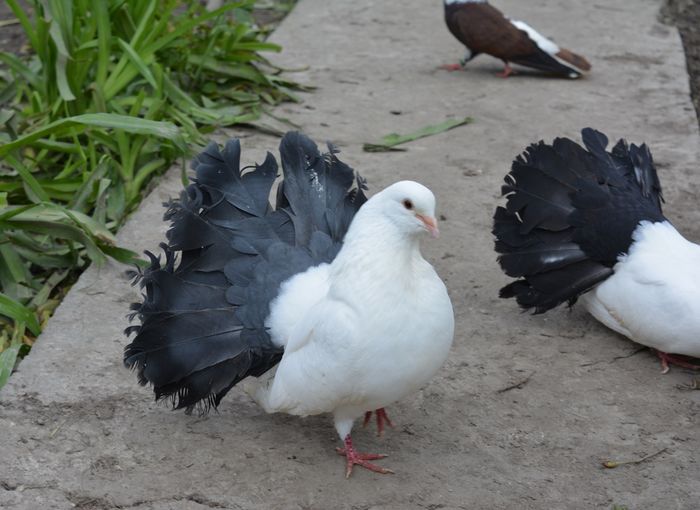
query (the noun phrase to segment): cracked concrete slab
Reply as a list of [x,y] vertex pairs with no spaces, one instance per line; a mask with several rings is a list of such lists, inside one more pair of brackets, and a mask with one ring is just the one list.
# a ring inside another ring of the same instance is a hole
[[[513,157],[530,142],[562,135],[577,138],[581,126],[595,126],[612,136],[650,142],[665,190],[667,216],[691,239],[700,240],[700,210],[697,206],[700,138],[691,103],[681,44],[676,29],[657,23],[658,0],[590,2],[500,0],[497,5],[512,16],[527,20],[543,32],[591,59],[594,67],[589,78],[574,82],[546,79],[525,73],[505,81],[494,77],[501,63],[483,56],[471,63],[466,72],[451,73],[435,70],[439,64],[456,61],[464,51],[443,27],[441,2],[368,0],[352,1],[302,0],[272,37],[286,49],[275,61],[286,67],[310,66],[298,78],[319,87],[300,102],[277,109],[318,140],[332,140],[343,150],[342,158],[368,178],[372,191],[405,177],[421,181],[434,189],[443,216],[441,240],[425,244],[425,251],[447,283],[455,306],[457,326],[455,346],[445,369],[426,389],[390,409],[397,427],[378,440],[371,431],[357,431],[356,442],[362,449],[385,451],[397,475],[381,477],[361,470],[346,482],[341,461],[333,452],[338,440],[328,417],[299,418],[265,414],[240,391],[233,391],[217,412],[205,417],[186,416],[158,405],[121,364],[128,304],[138,296],[116,264],[88,270],[70,292],[35,347],[0,396],[0,506],[10,509],[63,508],[392,509],[610,508],[615,504],[638,509],[696,509],[700,500],[699,430],[700,392],[679,390],[692,376],[678,368],[663,377],[654,357],[574,308],[536,317],[519,313],[513,302],[498,301],[497,290],[506,281],[497,267],[490,233],[491,215],[499,197],[499,187]],[[161,203],[181,189],[177,168],[154,190],[118,237],[132,249],[156,249],[165,232]],[[476,123],[406,145],[407,152],[367,154],[360,145],[393,131],[405,132],[452,117],[474,116]],[[241,132],[247,161],[261,161],[266,149],[276,150],[276,138]],[[644,463],[604,471],[600,461],[637,459],[665,448],[666,452]]]

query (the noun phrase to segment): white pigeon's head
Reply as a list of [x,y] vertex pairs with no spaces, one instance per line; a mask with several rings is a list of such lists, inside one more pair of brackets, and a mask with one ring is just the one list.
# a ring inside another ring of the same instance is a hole
[[416,235],[427,231],[435,238],[439,237],[439,232],[435,215],[436,200],[432,192],[426,187],[414,181],[400,181],[388,187],[373,197],[382,213],[403,232],[409,235]]

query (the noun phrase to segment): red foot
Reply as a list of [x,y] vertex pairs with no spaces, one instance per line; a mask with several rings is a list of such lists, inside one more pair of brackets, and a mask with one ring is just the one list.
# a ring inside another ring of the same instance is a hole
[[[389,418],[384,408],[380,408],[375,410],[377,426],[377,434],[379,437],[383,436],[384,430],[384,424],[388,425],[390,428],[394,428],[394,424],[392,422]],[[372,415],[372,411],[366,411],[364,418],[363,427],[367,426],[370,420]]]
[[680,355],[675,355],[658,351],[656,351],[658,356],[661,360],[662,374],[665,374],[669,372],[670,368],[669,364],[674,364],[680,367],[695,370],[700,370],[700,365],[693,364],[686,360],[687,357]]
[[504,62],[505,66],[503,72],[496,75],[497,76],[504,79],[509,77],[509,76],[515,72],[513,70],[507,62]]
[[463,66],[461,64],[457,63],[458,64],[447,64],[440,66],[440,69],[452,72],[457,71],[463,70]]
[[379,466],[367,461],[382,459],[388,456],[384,454],[372,454],[356,452],[353,446],[351,437],[349,434],[344,441],[345,448],[335,448],[338,454],[346,457],[346,478],[350,477],[352,473],[354,465],[358,465],[376,473],[385,474],[394,474],[392,470]]

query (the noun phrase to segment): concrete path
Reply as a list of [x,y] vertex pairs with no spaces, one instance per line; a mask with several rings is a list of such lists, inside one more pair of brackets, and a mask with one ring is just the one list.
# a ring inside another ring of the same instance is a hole
[[[380,476],[359,470],[346,482],[342,462],[332,449],[339,443],[328,417],[298,418],[263,414],[241,391],[233,391],[217,413],[200,419],[158,406],[121,363],[128,304],[138,297],[116,265],[91,269],[82,276],[0,398],[0,507],[16,509],[76,508],[231,509],[609,509],[618,504],[633,509],[697,509],[700,505],[700,392],[679,390],[692,376],[677,368],[664,377],[654,356],[597,324],[578,309],[534,317],[519,313],[514,304],[495,298],[505,280],[496,265],[490,232],[492,211],[499,199],[499,186],[512,158],[530,142],[562,135],[577,138],[580,127],[595,126],[613,136],[651,143],[664,186],[668,215],[690,239],[700,240],[699,179],[700,139],[689,97],[683,53],[677,31],[656,22],[659,0],[609,0],[598,2],[500,0],[497,5],[592,59],[594,71],[590,78],[573,82],[522,75],[504,81],[495,77],[501,63],[482,56],[461,73],[436,72],[437,65],[460,59],[462,50],[444,28],[439,0],[302,0],[272,38],[287,49],[276,61],[288,67],[311,66],[300,78],[319,87],[301,103],[278,109],[320,141],[330,139],[343,149],[342,157],[369,179],[373,191],[404,177],[421,181],[435,190],[443,216],[441,240],[425,243],[425,251],[449,286],[457,316],[456,346],[444,370],[425,390],[389,409],[398,427],[381,439],[358,427],[355,439],[360,448],[391,454],[382,464],[395,468],[395,476]],[[151,195],[120,235],[121,241],[134,249],[155,249],[164,236],[161,202],[180,189],[175,171]],[[410,144],[406,153],[364,154],[360,145],[393,131],[405,132],[451,117],[474,116],[476,123]],[[244,158],[261,161],[266,148],[276,152],[277,139],[249,133],[244,140]],[[600,461],[635,459],[665,450],[645,463],[604,470]]]

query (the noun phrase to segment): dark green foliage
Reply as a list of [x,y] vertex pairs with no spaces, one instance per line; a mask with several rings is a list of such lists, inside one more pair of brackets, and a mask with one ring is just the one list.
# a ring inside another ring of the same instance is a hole
[[17,0],[6,0],[26,33],[30,50],[27,58],[0,51],[0,353],[0,387],[14,363],[22,341],[30,345],[58,300],[56,287],[73,279],[90,261],[101,262],[107,256],[123,262],[134,262],[134,254],[115,245],[113,234],[141,199],[147,182],[204,140],[204,134],[222,126],[258,123],[266,106],[290,98],[294,84],[283,79],[259,52],[279,51],[280,47],[264,41],[264,34],[255,26],[251,13],[254,0],[227,2],[223,8],[207,13],[198,1],[168,0],[33,0],[33,13],[24,12]]

